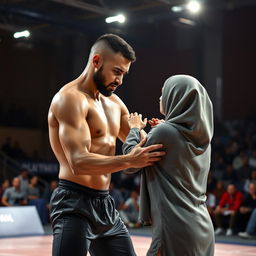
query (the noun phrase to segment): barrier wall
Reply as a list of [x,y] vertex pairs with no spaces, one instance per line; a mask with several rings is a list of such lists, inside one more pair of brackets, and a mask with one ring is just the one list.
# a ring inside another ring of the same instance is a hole
[[44,231],[35,206],[19,206],[15,207],[0,207],[0,237],[20,236],[39,235],[43,235]]

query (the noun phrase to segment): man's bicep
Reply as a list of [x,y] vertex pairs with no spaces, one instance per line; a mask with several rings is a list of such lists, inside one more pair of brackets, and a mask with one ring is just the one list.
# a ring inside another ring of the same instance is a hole
[[63,150],[69,162],[72,163],[74,159],[73,158],[78,155],[89,150],[90,146],[91,139],[89,127],[86,120],[87,110],[86,112],[85,106],[83,109],[81,102],[78,101],[77,98],[72,95],[70,95],[64,99],[64,104],[60,105],[55,108],[55,114],[59,124],[59,132],[58,136]]
[[121,109],[121,114],[120,125],[120,129],[118,137],[122,142],[124,142],[126,138],[129,133],[130,129],[128,123],[129,112],[127,108],[124,104],[122,104]]
[[78,125],[74,125],[70,123],[64,121],[60,122],[59,131],[59,137],[61,145],[65,154],[65,155],[70,163],[74,162],[74,158],[81,154],[85,152],[88,152],[90,147],[91,141],[90,131],[87,123],[85,120],[81,120]]

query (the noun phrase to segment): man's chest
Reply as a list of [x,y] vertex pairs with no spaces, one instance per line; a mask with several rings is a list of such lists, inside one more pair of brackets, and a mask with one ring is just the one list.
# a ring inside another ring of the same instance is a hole
[[102,104],[92,104],[88,112],[87,117],[87,121],[90,131],[92,138],[99,137],[106,135],[108,135],[117,136],[119,132],[120,128],[121,112],[120,108],[117,104],[109,102]]

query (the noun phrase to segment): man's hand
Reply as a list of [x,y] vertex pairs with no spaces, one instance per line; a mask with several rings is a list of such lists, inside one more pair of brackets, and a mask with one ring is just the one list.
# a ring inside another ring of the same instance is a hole
[[247,207],[240,207],[240,213],[245,214],[252,211],[252,209]]
[[132,158],[131,162],[132,164],[132,168],[140,168],[153,165],[156,161],[157,162],[161,160],[161,157],[165,155],[165,152],[163,151],[157,151],[155,150],[159,150],[164,146],[161,144],[156,144],[145,147],[141,147],[145,144],[146,140],[146,137],[145,139],[141,140],[141,142],[135,146],[131,152],[129,154]]
[[147,122],[151,125],[151,129],[152,128],[158,125],[159,124],[163,123],[166,121],[164,119],[153,118]]
[[130,129],[133,128],[137,128],[142,129],[146,126],[147,122],[147,118],[144,118],[144,120],[142,120],[142,115],[137,113],[136,111],[135,113],[131,113],[129,117],[128,118],[128,122]]

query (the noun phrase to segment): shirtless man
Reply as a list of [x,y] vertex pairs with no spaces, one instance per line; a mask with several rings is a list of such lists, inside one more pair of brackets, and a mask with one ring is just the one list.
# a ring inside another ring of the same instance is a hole
[[164,153],[156,150],[162,148],[160,144],[142,148],[144,140],[128,154],[115,156],[116,137],[124,141],[129,132],[128,120],[129,112],[120,98],[113,93],[118,86],[122,84],[123,76],[128,73],[131,62],[135,61],[135,54],[131,46],[118,36],[111,34],[107,34],[100,37],[92,46],[87,65],[84,71],[78,78],[64,86],[54,97],[50,106],[48,118],[50,143],[60,165],[59,178],[59,187],[54,191],[51,201],[51,217],[54,237],[53,244],[53,256],[85,256],[88,250],[92,256],[104,255],[108,256],[135,255],[133,247],[127,230],[115,209],[113,200],[108,191],[112,173],[128,168],[137,168],[152,165],[159,160]]

